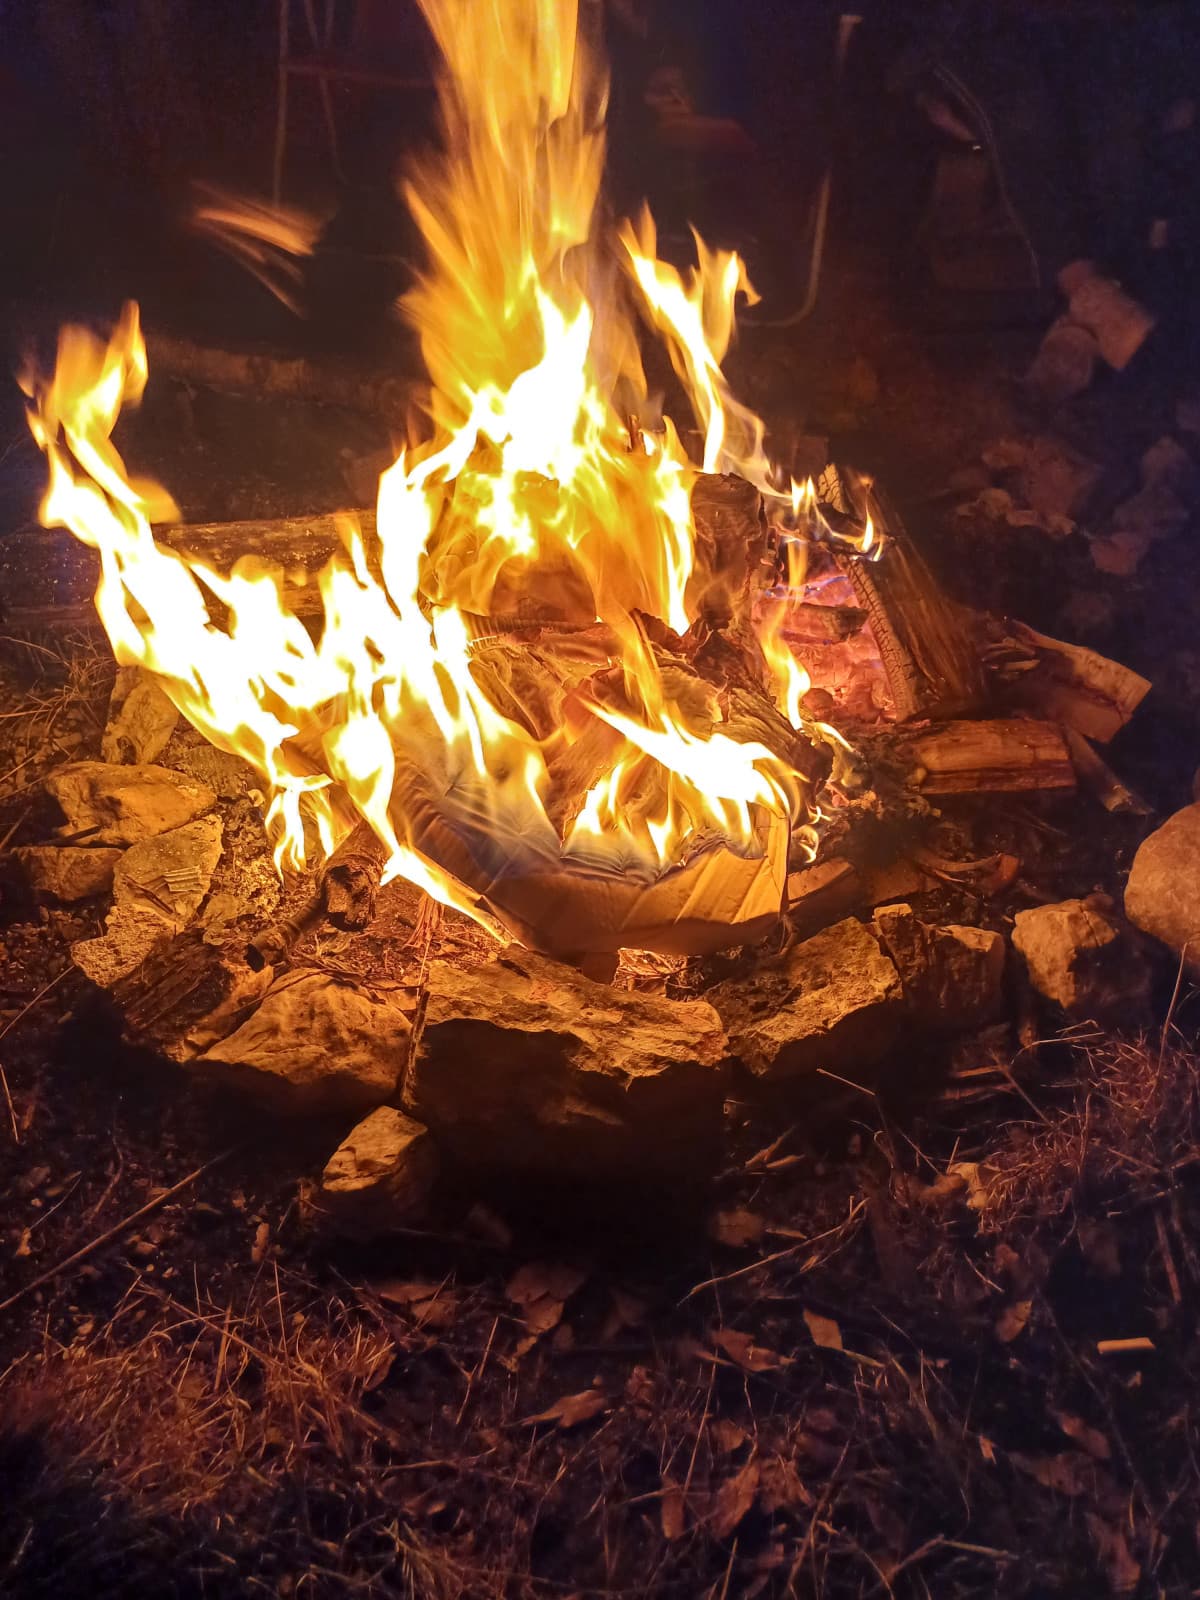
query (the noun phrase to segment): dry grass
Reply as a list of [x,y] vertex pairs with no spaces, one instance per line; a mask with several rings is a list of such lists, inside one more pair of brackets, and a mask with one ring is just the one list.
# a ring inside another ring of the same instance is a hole
[[[0,1411],[8,1420],[9,1471],[23,1458],[22,1492],[7,1514],[19,1514],[7,1577],[15,1592],[46,1595],[153,1593],[294,1593],[375,1589],[434,1600],[462,1592],[385,1499],[387,1435],[359,1404],[393,1359],[391,1341],[338,1300],[323,1298],[313,1314],[286,1303],[277,1279],[266,1278],[242,1308],[182,1302],[139,1282],[100,1331],[85,1328],[69,1346],[47,1340],[42,1350],[16,1363],[0,1380]],[[254,1549],[254,1572],[242,1571],[249,1544]]]
[[[461,1233],[397,1242],[383,1259],[323,1252],[311,1234],[279,1235],[281,1258],[228,1266],[159,1248],[154,1280],[130,1263],[105,1280],[129,1285],[91,1319],[88,1295],[68,1282],[47,1309],[39,1344],[0,1379],[0,1412],[17,1421],[0,1468],[15,1488],[0,1507],[0,1584],[24,1595],[409,1595],[427,1600],[547,1600],[547,1596],[898,1600],[1194,1593],[1200,1443],[1192,1396],[1200,1371],[1190,1330],[1199,1298],[1200,1060],[1180,1045],[1091,1039],[1064,1059],[939,1169],[971,1159],[976,1175],[937,1187],[914,1146],[930,1129],[861,1125],[845,1159],[807,1154],[796,1130],[723,1178],[720,1201],[765,1224],[750,1245],[573,1255],[578,1283],[558,1325],[533,1338],[507,1288],[529,1249],[472,1251]],[[1098,1338],[1151,1329],[1156,1350],[1129,1363],[1104,1359]],[[556,1425],[556,1403],[592,1397],[581,1424]],[[397,1271],[436,1287],[408,1295]]]

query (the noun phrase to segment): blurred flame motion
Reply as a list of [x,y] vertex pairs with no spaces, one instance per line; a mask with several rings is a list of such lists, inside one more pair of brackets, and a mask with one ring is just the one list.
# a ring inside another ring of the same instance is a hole
[[[315,841],[327,853],[356,818],[365,818],[389,850],[388,869],[499,932],[493,908],[430,844],[417,794],[474,817],[512,859],[526,853],[615,872],[664,873],[713,835],[747,859],[769,852],[818,815],[806,780],[768,747],[724,733],[715,693],[698,706],[665,673],[646,634],[645,617],[683,634],[695,620],[687,595],[695,560],[690,491],[698,473],[738,472],[762,491],[776,516],[794,527],[817,516],[813,485],[782,484],[765,455],[762,422],[732,397],[722,373],[738,297],[755,298],[740,258],[696,242],[697,265],[686,278],[658,259],[651,217],[621,225],[614,253],[596,227],[608,81],[570,0],[420,0],[446,64],[439,88],[446,147],[416,168],[405,194],[428,247],[428,269],[407,298],[432,386],[430,439],[406,449],[380,479],[376,539],[346,519],[343,550],[319,577],[324,620],[315,640],[289,607],[282,578],[247,556],[228,575],[156,543],[150,525],[171,513],[161,489],[131,480],[110,438],[122,406],[139,401],[148,373],[136,307],[128,306],[106,345],[82,328],[63,329],[53,378],[26,378],[32,430],[50,465],[42,522],[67,526],[101,558],[96,605],[119,662],[149,668],[187,719],[214,744],[251,761],[269,788],[268,826],[280,867],[302,867]],[[528,623],[603,633],[609,694],[585,674],[571,683],[551,727],[532,730],[520,704],[501,710],[479,670],[479,639],[514,615]],[[651,432],[626,420],[650,411],[630,298],[664,339],[704,435],[702,462],[691,463],[669,418]],[[794,728],[816,734],[802,707],[809,684],[775,627],[759,632],[777,703]],[[587,736],[607,751],[574,816],[551,821],[553,776],[574,744]],[[271,246],[287,240],[265,216],[257,233]],[[789,541],[788,564],[803,561],[804,541]]]

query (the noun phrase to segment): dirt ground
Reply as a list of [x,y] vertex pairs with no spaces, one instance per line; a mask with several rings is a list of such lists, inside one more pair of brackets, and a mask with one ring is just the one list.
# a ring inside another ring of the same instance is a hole
[[[1153,1030],[1128,1038],[1084,1028],[1023,1046],[1007,1024],[945,1052],[914,1044],[869,1086],[826,1078],[785,1101],[737,1091],[728,1108],[727,1167],[705,1193],[584,1193],[448,1184],[428,1225],[368,1246],[333,1238],[313,1201],[314,1180],[345,1126],[285,1125],[199,1092],[181,1073],[131,1052],[68,960],[69,943],[100,931],[102,905],[57,911],[33,904],[7,874],[0,894],[0,1592],[23,1596],[661,1597],[1190,1595],[1200,1592],[1200,1442],[1196,1313],[1200,1292],[1200,1079],[1195,999],[1162,967]],[[1082,534],[1056,541],[1028,526],[982,534],[956,520],[943,492],[989,438],[1024,425],[1014,385],[1030,336],[916,330],[852,270],[834,274],[820,321],[788,335],[749,333],[739,355],[743,391],[781,434],[828,433],[835,453],[881,475],[952,592],[1072,638],[1082,595],[1096,597],[1083,639],[1152,677],[1155,692],[1110,754],[1121,775],[1163,813],[1186,801],[1200,751],[1196,557],[1188,536],[1154,549],[1131,580],[1097,573]],[[238,402],[153,384],[129,454],[166,480],[191,518],[296,512],[347,503],[346,463],[385,442],[359,420],[304,407]],[[112,670],[94,634],[45,630],[0,638],[0,853],[37,826],[38,781],[49,765],[96,752]],[[1009,818],[1025,842],[1026,882],[1048,895],[1116,888],[1146,823],[1070,803]],[[7,401],[0,562],[6,604],[87,594],[87,556],[30,524],[41,464]],[[1124,473],[1162,429],[1177,396],[1138,392],[1136,374],[1054,421]],[[986,912],[1001,924],[1023,904],[1020,887]]]

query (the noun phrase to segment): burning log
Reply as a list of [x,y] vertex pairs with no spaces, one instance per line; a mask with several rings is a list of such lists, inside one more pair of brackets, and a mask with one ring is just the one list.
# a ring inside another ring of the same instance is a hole
[[907,764],[911,782],[925,795],[981,794],[1068,789],[1075,788],[1074,768],[1061,732],[1053,724],[1015,719],[974,722],[954,720],[906,737],[899,746],[900,758]]
[[888,543],[884,558],[876,562],[838,551],[836,561],[870,620],[898,720],[959,715],[979,703],[983,688],[982,669],[971,635],[969,614],[947,597],[915,547],[896,510],[878,490],[846,481],[845,487],[864,526],[868,515],[876,526],[886,530]]
[[374,917],[380,880],[389,852],[367,822],[361,821],[332,853],[322,871],[317,891],[297,909],[254,938],[246,948],[245,959],[252,971],[260,972],[282,961],[303,937],[325,923],[341,931],[362,931]]

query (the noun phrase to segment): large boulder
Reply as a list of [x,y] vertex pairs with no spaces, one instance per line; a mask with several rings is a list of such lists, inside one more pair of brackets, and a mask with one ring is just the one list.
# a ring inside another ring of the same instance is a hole
[[392,996],[376,996],[323,972],[296,970],[276,981],[256,1010],[241,1026],[198,1058],[193,1066],[207,1081],[244,1092],[269,1109],[287,1114],[335,1113],[364,1114],[390,1098],[397,1089],[409,1045],[410,1018]]
[[999,1010],[1006,952],[1005,939],[996,931],[960,925],[932,926],[919,920],[910,906],[904,903],[878,908],[873,923],[901,978],[906,1008],[914,1021],[931,1030],[953,1032],[980,1027],[993,1020]]
[[1178,956],[1182,956],[1191,975],[1200,979],[1200,802],[1179,811],[1145,839],[1135,855],[1125,890],[1124,905],[1127,918],[1138,928],[1164,943]]
[[470,1165],[572,1179],[655,1178],[704,1171],[715,1156],[722,1118],[727,1056],[726,1035],[715,1009],[702,1001],[675,1001],[612,989],[543,957],[515,948],[479,967],[465,969],[439,960],[430,964],[422,1043],[406,1085],[405,1107],[430,1128],[440,1146]]
[[1149,976],[1142,954],[1131,935],[1103,903],[1074,899],[1017,912],[1012,943],[1023,958],[1033,989],[1074,1018],[1122,1022],[1136,1017],[1148,998]]
[[129,845],[182,826],[212,810],[217,798],[209,786],[170,769],[152,765],[117,766],[95,760],[62,766],[48,775],[43,785],[59,806],[66,820],[60,832],[64,839],[87,833],[89,845]]
[[436,1148],[427,1129],[393,1106],[381,1106],[359,1123],[336,1150],[323,1171],[320,1195],[334,1225],[349,1233],[368,1235],[386,1232],[389,1227],[410,1221],[422,1212],[439,1169]]
[[726,1023],[733,1051],[753,1074],[764,1079],[789,1079],[826,1066],[838,1071],[872,1065],[880,1059],[894,1040],[903,1015],[903,992],[897,969],[870,928],[851,917],[794,946],[785,955],[747,976],[719,984],[706,995]]

